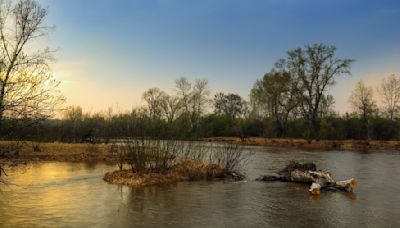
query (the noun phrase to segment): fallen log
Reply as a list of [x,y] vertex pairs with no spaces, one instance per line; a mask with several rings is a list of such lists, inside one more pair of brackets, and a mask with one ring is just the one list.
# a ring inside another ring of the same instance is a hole
[[322,190],[339,190],[348,192],[352,192],[356,188],[357,184],[354,178],[348,180],[340,181],[336,181],[332,178],[331,174],[327,171],[321,170],[317,170],[315,163],[308,163],[302,164],[297,162],[291,161],[286,167],[279,172],[277,176],[269,175],[262,176],[256,179],[258,181],[273,181],[294,182],[299,183],[310,184],[309,192],[313,195],[319,195]]

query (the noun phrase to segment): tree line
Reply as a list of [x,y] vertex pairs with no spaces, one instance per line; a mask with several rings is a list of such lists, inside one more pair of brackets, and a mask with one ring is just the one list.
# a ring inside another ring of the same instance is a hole
[[[277,61],[273,69],[256,82],[250,93],[250,100],[254,114],[261,118],[268,119],[273,122],[272,130],[273,136],[282,137],[294,137],[336,139],[398,139],[398,125],[400,94],[400,77],[393,75],[383,79],[380,86],[376,88],[380,101],[379,108],[373,88],[365,85],[363,81],[359,81],[351,94],[349,101],[353,111],[342,116],[334,111],[335,99],[328,93],[330,87],[334,86],[338,77],[349,75],[353,59],[342,59],[335,56],[336,47],[322,44],[315,44],[289,51],[286,58]],[[304,129],[304,133],[298,135],[296,125],[301,125],[300,129]]]
[[144,91],[142,98],[147,105],[125,112],[117,112],[111,108],[107,111],[96,113],[85,113],[79,105],[62,109],[62,118],[54,118],[54,114],[60,111],[65,99],[58,90],[59,82],[52,75],[49,67],[53,52],[50,48],[33,45],[48,35],[52,28],[44,23],[48,11],[35,0],[21,0],[17,1],[0,1],[0,135],[2,139],[73,142],[100,141],[133,136],[184,139],[193,139],[218,136],[238,136],[244,139],[251,136],[321,139],[365,139],[398,140],[399,136],[400,77],[393,75],[383,79],[379,88],[373,88],[366,85],[361,81],[356,85],[349,100],[353,110],[345,114],[338,114],[334,109],[335,99],[329,92],[339,77],[346,77],[351,74],[351,66],[354,60],[336,57],[336,47],[323,44],[308,45],[288,51],[285,57],[276,61],[273,68],[255,82],[248,100],[235,93],[226,93],[218,92],[212,95],[206,79],[189,80],[183,77],[176,80],[173,93],[168,93],[156,87]]
[[[322,95],[316,114],[309,114],[310,109],[301,106],[303,94],[299,97],[299,92],[288,73],[274,70],[268,73],[261,79],[256,82],[251,92],[250,103],[237,94],[227,94],[219,92],[211,96],[206,80],[196,80],[192,82],[185,78],[176,79],[175,94],[169,94],[156,87],[146,90],[141,98],[146,102],[146,106],[134,109],[129,112],[118,112],[111,107],[107,111],[96,113],[85,113],[80,106],[68,107],[63,113],[63,117],[58,119],[49,119],[30,127],[21,129],[13,134],[10,139],[22,139],[38,141],[91,142],[109,142],[110,140],[130,137],[174,139],[197,139],[206,137],[227,136],[236,136],[244,139],[251,136],[266,137],[279,137],[329,139],[335,140],[356,139],[398,140],[400,131],[399,106],[399,95],[400,77],[392,75],[382,80],[381,85],[376,89],[367,86],[361,81],[356,85],[348,101],[353,106],[353,112],[342,115],[335,112],[333,108],[334,102],[333,97],[327,93]],[[379,107],[375,95],[374,90],[381,100]],[[311,119],[312,115],[316,115],[317,120]]]

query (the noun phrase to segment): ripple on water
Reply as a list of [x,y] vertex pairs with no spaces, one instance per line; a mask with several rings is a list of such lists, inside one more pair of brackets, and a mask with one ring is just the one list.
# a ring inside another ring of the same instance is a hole
[[[315,226],[319,227],[368,226],[400,226],[398,218],[400,214],[400,165],[400,153],[391,151],[372,152],[366,153],[343,151],[315,151],[272,149],[257,147],[246,147],[247,152],[255,152],[247,167],[246,172],[249,178],[246,182],[185,182],[162,186],[138,189],[108,184],[101,180],[104,173],[116,168],[102,164],[46,163],[16,167],[8,171],[8,181],[16,185],[2,186],[0,201],[0,224],[6,226],[30,227],[39,226],[76,226],[83,227],[98,226],[102,227],[151,226],[181,227],[204,226],[222,227],[275,226]],[[279,171],[290,159],[306,162],[314,161],[319,167],[330,170],[335,178],[342,179],[353,177],[359,182],[355,194],[348,194],[340,192],[327,192],[318,197],[310,197],[306,186],[289,183],[265,183],[252,181],[261,174],[269,174]]]

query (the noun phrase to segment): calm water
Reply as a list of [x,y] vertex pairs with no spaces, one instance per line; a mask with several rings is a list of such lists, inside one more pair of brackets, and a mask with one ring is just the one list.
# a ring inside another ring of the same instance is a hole
[[[1,186],[0,197],[0,226],[23,227],[43,226],[72,227],[247,227],[400,227],[400,152],[388,152],[310,151],[271,149],[256,147],[248,147],[246,151],[256,152],[247,166],[248,181],[236,183],[228,182],[188,182],[159,187],[150,187],[137,190],[105,183],[101,178],[106,171],[113,170],[115,167],[99,164],[46,163],[8,169],[8,180],[16,185],[8,186]],[[312,197],[308,194],[307,186],[285,183],[266,183],[251,181],[261,174],[273,174],[292,159],[303,161],[315,161],[319,167],[329,169],[336,179],[357,178],[358,186],[354,194],[335,192],[322,193],[321,197]]]

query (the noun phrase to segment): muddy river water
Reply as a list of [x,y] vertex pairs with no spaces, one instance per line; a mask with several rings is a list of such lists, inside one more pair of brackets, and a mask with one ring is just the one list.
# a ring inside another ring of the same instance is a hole
[[[183,182],[170,185],[138,189],[108,184],[102,180],[103,173],[117,168],[110,165],[51,162],[19,166],[7,169],[9,175],[5,179],[12,184],[0,186],[0,227],[126,227],[345,227],[400,227],[400,152],[392,151],[372,151],[366,152],[344,151],[313,151],[256,147],[246,147],[244,154],[252,151],[253,155],[246,166],[247,181],[239,182]],[[335,179],[347,179],[353,176],[359,183],[354,193],[332,192],[324,192],[318,197],[310,196],[306,186],[289,183],[266,183],[253,181],[261,174],[272,174],[286,165],[291,160],[306,162],[315,162],[319,167],[330,170]]]

